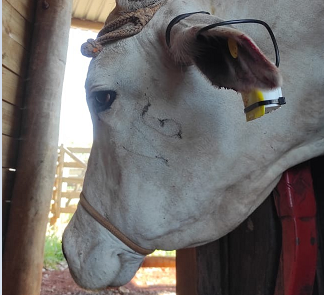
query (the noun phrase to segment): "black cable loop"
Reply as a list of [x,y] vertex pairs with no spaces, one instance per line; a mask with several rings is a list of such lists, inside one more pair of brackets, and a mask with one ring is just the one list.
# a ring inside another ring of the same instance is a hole
[[181,14],[177,16],[173,19],[170,22],[166,30],[166,42],[168,47],[170,48],[170,35],[172,27],[183,19],[195,14],[199,14],[199,13],[211,15],[210,14],[209,12],[201,11],[197,11],[199,12],[195,12],[189,13]]
[[[230,25],[249,23],[261,24],[262,25],[266,28],[270,36],[274,46],[276,59],[275,65],[279,68],[280,60],[279,48],[276,39],[273,32],[270,27],[267,23],[261,20],[255,19],[237,19],[239,20],[234,20],[224,21],[212,24],[205,27],[201,29],[197,32],[197,36],[198,35],[213,28],[221,26]],[[170,48],[170,35],[172,27],[183,19],[194,14],[202,13],[205,14],[210,14],[210,13],[203,11],[198,11],[200,12],[187,13],[179,15],[173,19],[171,21],[168,26],[166,30],[166,42],[168,47]]]
[[275,51],[276,61],[275,65],[279,68],[280,60],[279,48],[276,39],[273,32],[270,27],[266,22],[256,19],[240,19],[236,20],[233,20],[225,21],[209,25],[201,29],[197,32],[197,35],[216,27],[228,25],[239,24],[250,23],[254,23],[263,25],[267,30],[270,36],[274,46]]

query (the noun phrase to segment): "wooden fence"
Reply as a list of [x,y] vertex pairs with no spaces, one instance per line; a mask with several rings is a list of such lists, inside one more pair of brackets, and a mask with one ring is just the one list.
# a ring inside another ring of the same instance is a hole
[[91,148],[77,147],[67,147],[60,145],[58,152],[58,156],[57,167],[52,199],[51,208],[52,216],[50,222],[52,226],[60,216],[61,213],[74,213],[76,209],[79,198],[82,188],[84,177]]

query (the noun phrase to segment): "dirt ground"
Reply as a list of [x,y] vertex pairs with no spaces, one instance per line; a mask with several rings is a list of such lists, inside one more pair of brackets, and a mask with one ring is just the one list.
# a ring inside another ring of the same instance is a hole
[[43,270],[43,276],[41,290],[41,295],[116,295],[125,295],[123,294],[132,295],[138,294],[145,295],[175,295],[175,287],[176,283],[175,272],[175,268],[140,268],[130,283],[122,287],[108,289],[100,291],[94,292],[84,290],[77,286],[73,280],[67,268],[63,266],[62,270]]

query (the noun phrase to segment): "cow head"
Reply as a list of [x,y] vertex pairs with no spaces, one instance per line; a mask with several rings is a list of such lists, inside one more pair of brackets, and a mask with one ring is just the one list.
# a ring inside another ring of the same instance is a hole
[[[95,209],[135,243],[144,248],[169,250],[195,246],[217,239],[232,230],[250,214],[268,195],[289,163],[273,165],[278,159],[278,154],[291,150],[294,141],[284,142],[285,138],[277,136],[279,113],[272,118],[247,124],[243,113],[243,103],[238,92],[245,92],[257,88],[270,89],[280,85],[281,79],[277,69],[261,51],[252,39],[242,32],[232,27],[215,28],[198,34],[199,29],[222,20],[218,17],[201,13],[191,15],[175,24],[170,32],[170,47],[166,42],[166,29],[171,20],[182,13],[213,10],[209,1],[166,1],[141,31],[134,36],[110,42],[102,46],[99,53],[91,62],[86,83],[87,100],[93,121],[94,139],[83,188],[84,195]],[[90,216],[80,204],[66,230],[63,239],[64,250],[72,274],[78,284],[86,288],[94,289],[125,284],[131,279],[142,262],[144,255],[136,253]],[[117,1],[117,7],[108,18],[109,22],[116,20],[125,10],[134,11],[148,5],[155,5],[157,1],[130,1]],[[234,43],[234,53],[230,48]]]

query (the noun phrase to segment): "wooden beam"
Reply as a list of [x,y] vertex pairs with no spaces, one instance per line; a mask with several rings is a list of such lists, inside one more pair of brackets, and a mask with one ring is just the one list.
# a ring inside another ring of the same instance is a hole
[[58,217],[60,216],[61,204],[62,183],[63,172],[64,162],[65,150],[64,152],[63,143],[60,147],[59,152],[59,159],[57,167],[57,177],[56,204],[55,216]]
[[13,138],[9,136],[3,135],[2,136],[2,167],[5,168],[16,168],[16,164],[17,160],[16,159],[16,155],[18,150],[18,146],[19,142],[18,139]]
[[87,166],[87,164],[85,163],[71,152],[71,151],[66,148],[64,148],[63,146],[61,147],[64,152],[75,161],[80,164],[81,167],[86,168]]
[[73,153],[89,153],[91,152],[91,148],[89,147],[90,148],[78,147],[67,147],[67,149]]
[[80,192],[62,192],[61,195],[62,198],[73,199],[79,199],[80,197]]
[[77,168],[84,169],[84,166],[77,162],[64,162],[64,167],[67,168]]
[[26,75],[26,71],[25,71],[28,59],[27,57],[29,53],[28,52],[25,48],[16,41],[10,37],[6,32],[5,34],[3,29],[2,40],[2,65],[9,69],[16,74],[21,77],[25,77]]
[[143,267],[170,267],[174,268],[176,265],[176,261],[175,257],[162,257],[150,256],[146,256],[142,265],[140,266]]
[[16,174],[12,197],[7,236],[5,241],[3,257],[3,293],[7,295],[39,295],[40,291],[42,272],[45,236],[57,160],[57,152],[61,98],[68,43],[68,38],[71,22],[72,1],[60,0],[37,0],[35,22],[32,41],[32,48],[29,61],[28,80],[26,87],[25,104],[23,115],[23,125],[21,133],[21,142],[19,150]]
[[2,134],[10,136],[17,138],[19,137],[21,124],[21,109],[16,106],[3,101],[2,104]]
[[176,295],[198,295],[197,290],[197,275],[196,252],[196,248],[188,248],[186,249],[181,249],[176,251],[176,282],[177,280],[176,289]]
[[71,206],[64,208],[60,208],[60,213],[75,213],[75,212],[77,208],[76,206]]
[[8,197],[12,195],[11,194],[13,186],[15,174],[15,171],[11,169],[9,171],[9,168],[2,168],[2,200],[5,201],[9,201],[10,203],[10,198]]
[[34,18],[35,11],[34,10],[34,5],[30,5],[30,0],[7,0],[22,16],[30,22],[32,23]]
[[71,25],[71,27],[76,28],[77,28],[94,31],[94,32],[98,32],[103,28],[104,24],[105,23],[97,22],[96,22],[85,20],[80,19],[76,18],[72,18]]
[[7,229],[8,215],[10,207],[10,200],[11,198],[14,181],[15,175],[15,171],[12,169],[6,168],[2,168],[2,230],[3,236],[6,236]]
[[30,44],[32,29],[31,23],[24,18],[13,6],[6,1],[2,1],[3,19],[2,17],[3,30],[14,40],[26,49],[30,48]]
[[82,184],[84,180],[84,178],[82,177],[62,177],[61,180],[62,178],[62,182],[73,183]]
[[25,85],[24,79],[20,77],[16,74],[4,67],[2,67],[2,100],[8,102],[21,108],[22,107],[22,103],[23,93]]

